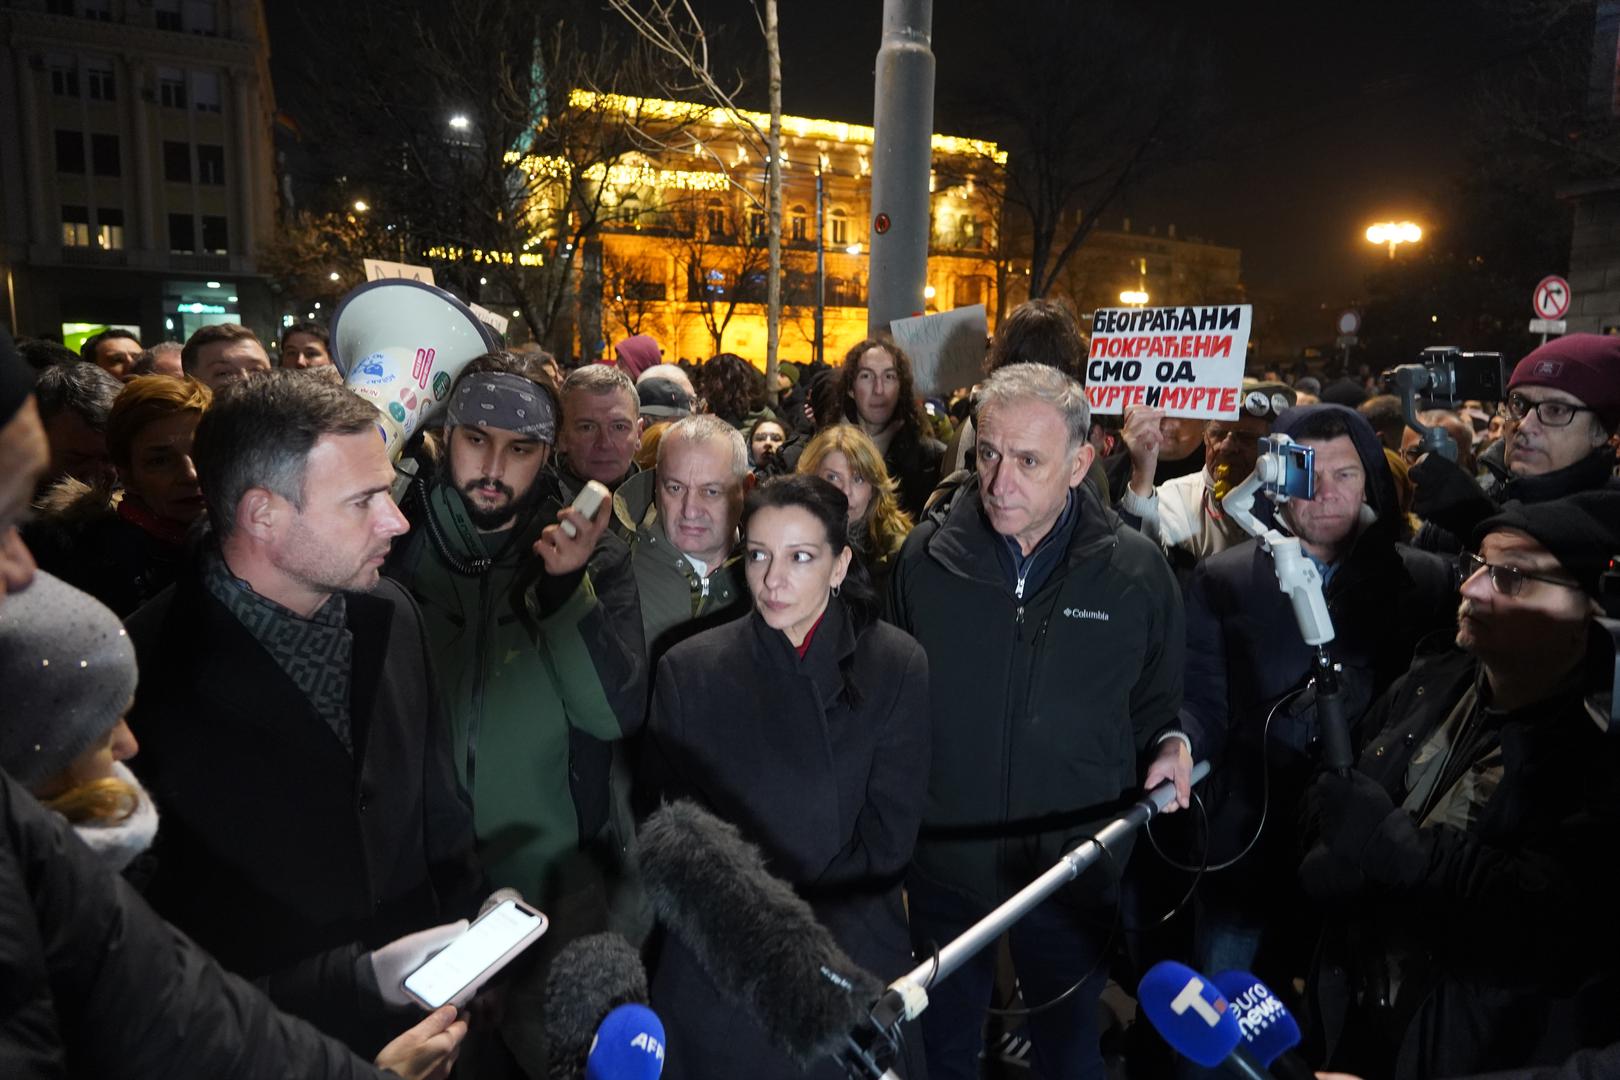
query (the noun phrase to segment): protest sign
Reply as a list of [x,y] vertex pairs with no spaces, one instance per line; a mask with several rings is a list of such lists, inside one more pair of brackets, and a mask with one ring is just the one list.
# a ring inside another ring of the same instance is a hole
[[1170,416],[1204,419],[1231,419],[1240,413],[1242,381],[1252,320],[1251,305],[1216,305],[1192,307],[1105,309],[1095,312],[1086,371],[1086,390],[1093,413],[1120,414],[1130,405],[1144,405],[1162,409]]
[[959,387],[971,386],[983,377],[988,332],[986,308],[983,304],[975,304],[947,312],[892,320],[890,327],[895,342],[912,362],[916,389],[919,393],[944,395]]
[[417,281],[430,285],[435,284],[432,268],[407,264],[366,258],[362,260],[368,281],[400,278]]

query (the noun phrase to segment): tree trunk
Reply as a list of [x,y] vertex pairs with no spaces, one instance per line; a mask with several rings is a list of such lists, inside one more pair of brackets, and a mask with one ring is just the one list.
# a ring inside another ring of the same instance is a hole
[[782,87],[777,5],[776,0],[765,0],[765,33],[768,64],[770,122],[769,126],[767,179],[768,183],[767,206],[768,250],[766,383],[768,401],[778,403],[777,381],[781,315],[781,226],[782,222],[781,97]]

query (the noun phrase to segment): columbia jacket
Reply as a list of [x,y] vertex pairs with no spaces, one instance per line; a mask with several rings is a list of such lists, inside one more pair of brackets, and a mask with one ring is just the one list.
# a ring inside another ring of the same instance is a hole
[[1161,734],[1174,728],[1182,694],[1183,610],[1176,584],[1162,551],[1108,510],[1088,484],[1078,487],[1077,519],[1065,556],[1034,595],[1015,597],[996,550],[1004,542],[984,517],[978,478],[974,476],[912,531],[893,571],[890,600],[895,623],[919,640],[928,655],[933,723],[931,771],[914,873],[986,903],[998,902],[1036,876],[1138,795],[1141,764]]

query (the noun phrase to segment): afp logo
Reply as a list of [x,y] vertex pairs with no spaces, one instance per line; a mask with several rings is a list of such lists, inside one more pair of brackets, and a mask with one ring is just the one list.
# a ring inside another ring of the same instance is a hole
[[665,1049],[663,1043],[653,1035],[643,1031],[634,1037],[629,1045],[635,1049],[639,1049],[656,1058],[659,1063],[663,1063],[665,1059]]

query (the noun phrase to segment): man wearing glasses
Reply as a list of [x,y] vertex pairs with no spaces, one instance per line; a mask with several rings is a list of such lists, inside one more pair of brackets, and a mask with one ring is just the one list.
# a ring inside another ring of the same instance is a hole
[[1612,912],[1612,845],[1620,817],[1620,741],[1588,704],[1587,640],[1609,558],[1620,553],[1620,491],[1591,491],[1531,506],[1516,503],[1480,525],[1476,553],[1465,553],[1455,647],[1423,654],[1369,713],[1362,730],[1375,733],[1349,777],[1323,774],[1307,794],[1305,820],[1318,830],[1300,873],[1311,896],[1353,914],[1325,937],[1315,1000],[1324,1005],[1330,1064],[1369,1076],[1441,1076],[1558,1061],[1576,1049],[1620,1038],[1620,1018],[1598,984],[1613,978],[1620,927]]
[[1500,447],[1481,454],[1481,462],[1495,477],[1484,491],[1465,470],[1431,453],[1411,470],[1415,491],[1413,510],[1419,517],[1452,535],[1447,546],[1456,551],[1481,521],[1507,502],[1540,503],[1578,492],[1610,487],[1616,460],[1609,440],[1620,425],[1620,337],[1573,333],[1550,341],[1527,355],[1514,367],[1505,404],[1506,420]]

